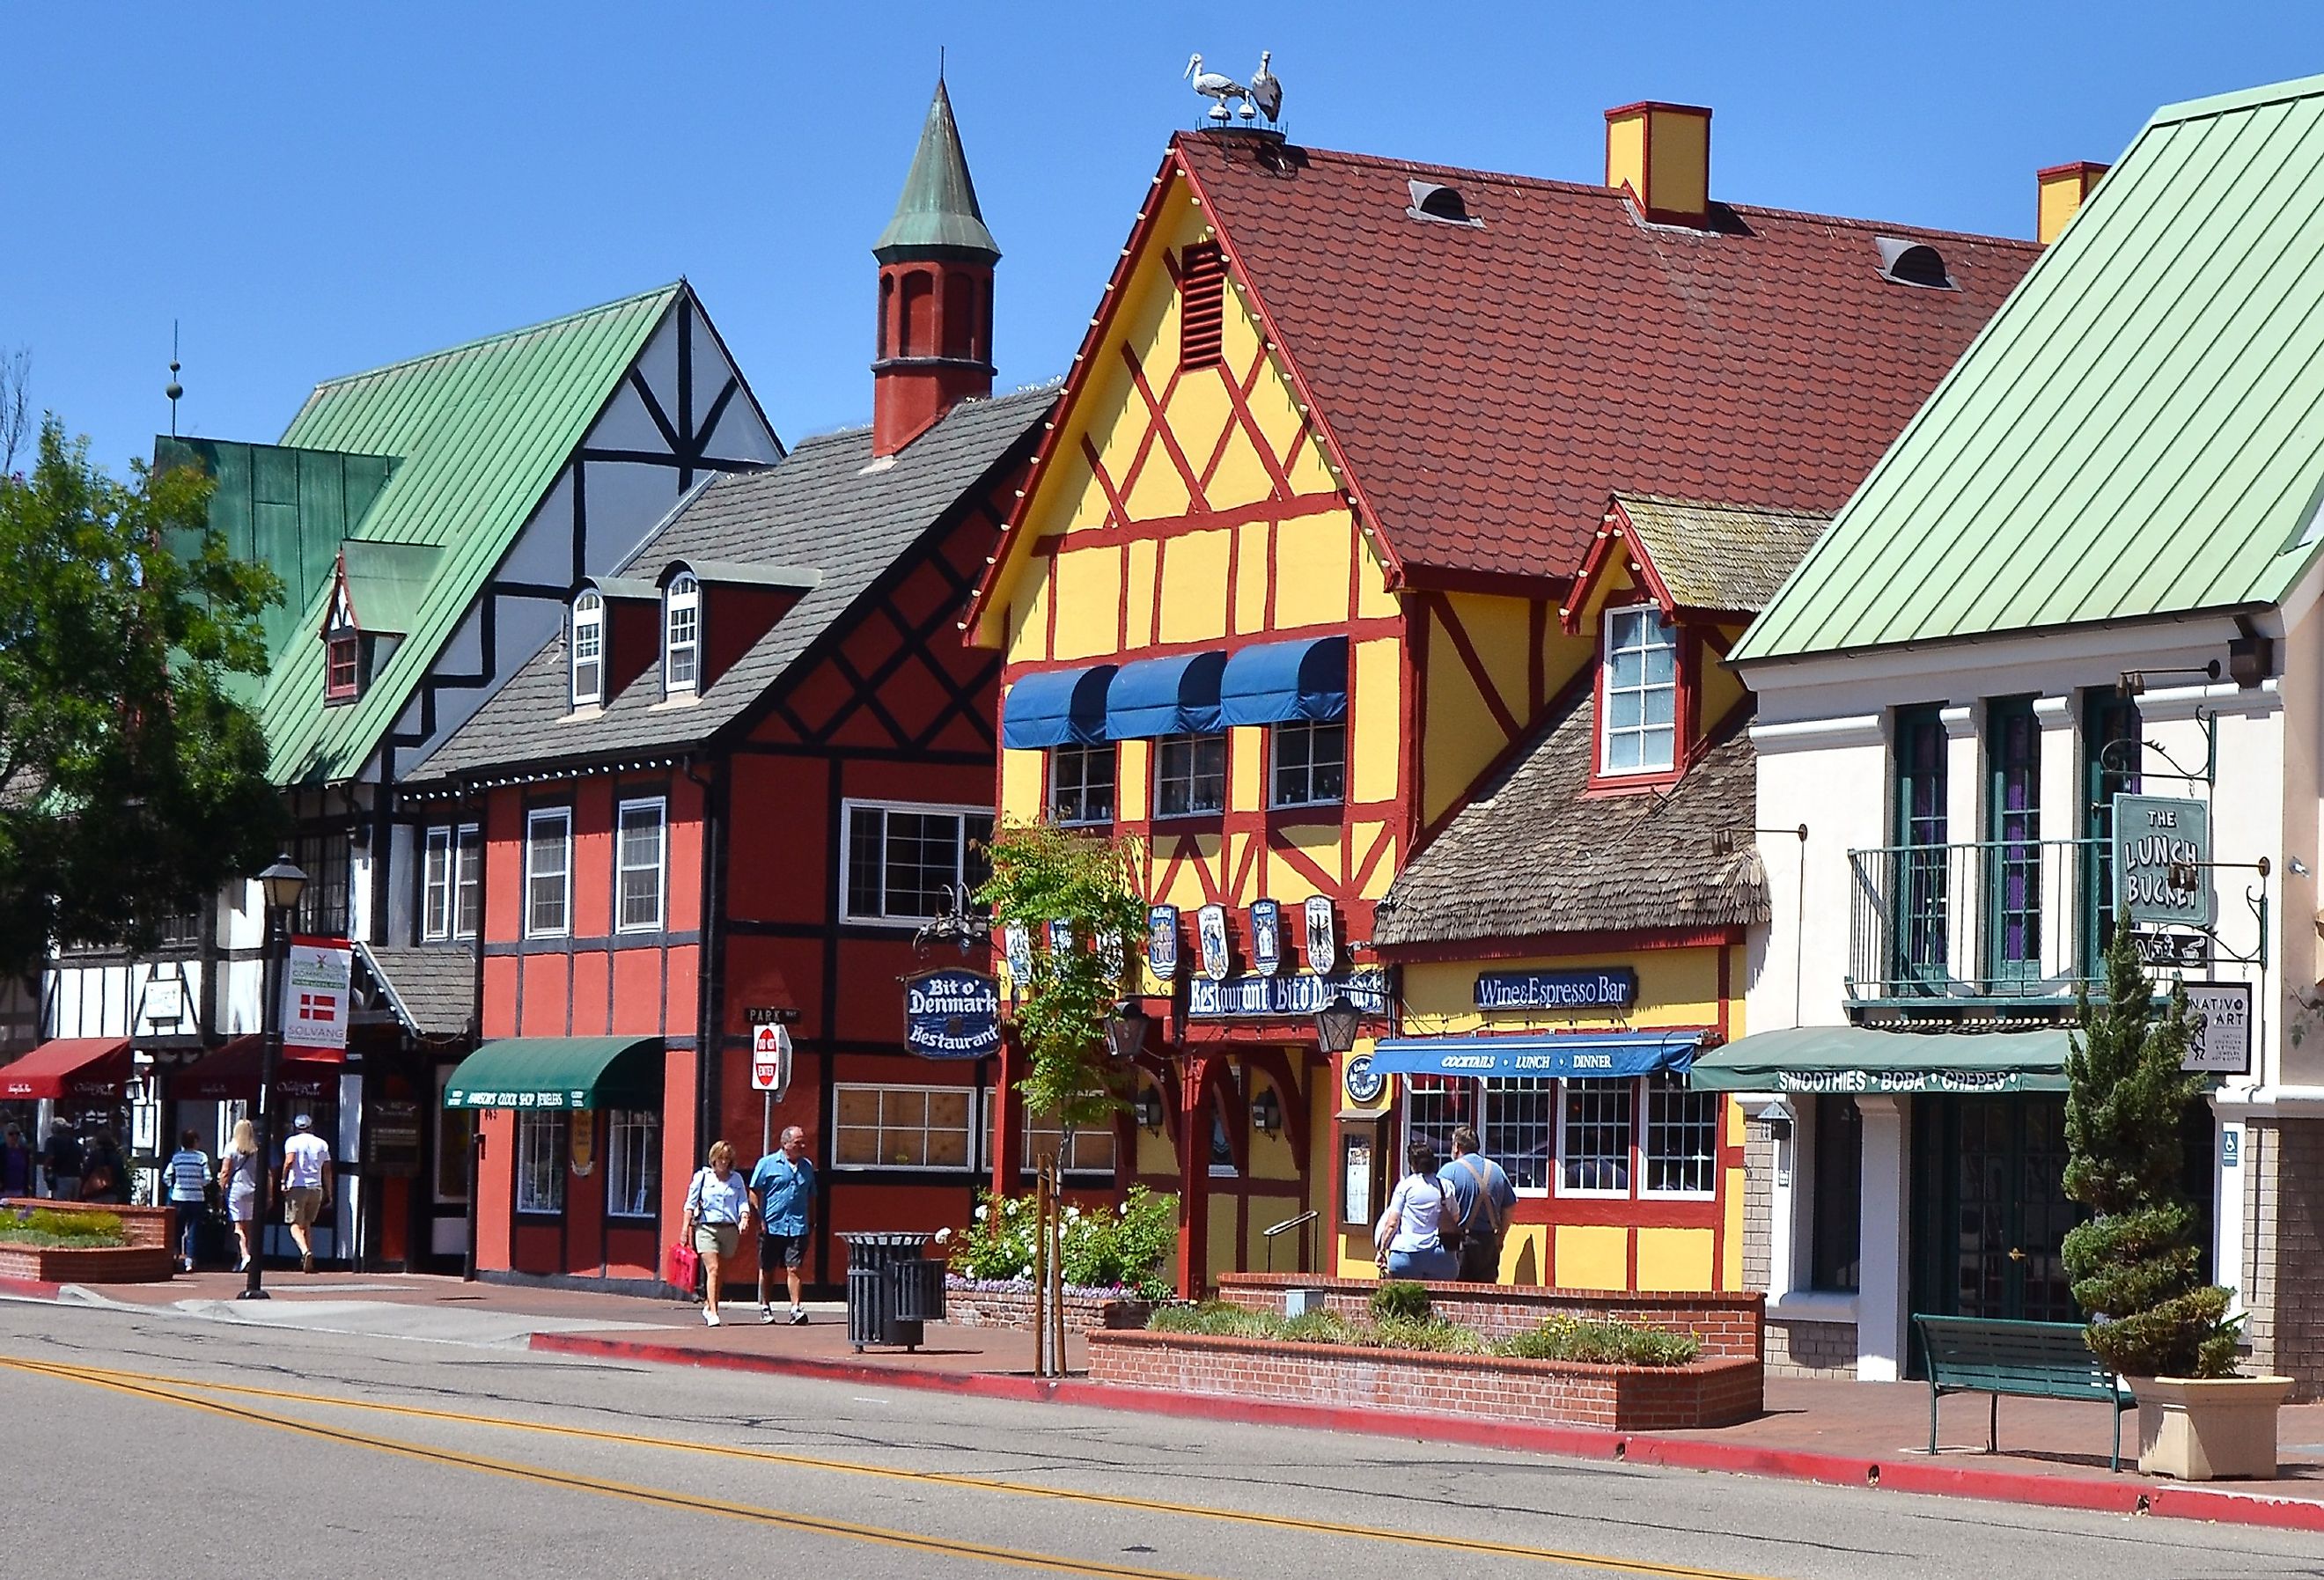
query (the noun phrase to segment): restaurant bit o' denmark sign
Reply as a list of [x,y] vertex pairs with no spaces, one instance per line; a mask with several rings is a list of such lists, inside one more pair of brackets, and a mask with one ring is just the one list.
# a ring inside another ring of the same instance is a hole
[[1585,1009],[1629,1009],[1637,998],[1637,974],[1628,967],[1536,971],[1499,971],[1480,973],[1475,981],[1474,1003],[1480,1010],[1535,1009],[1550,1010]]
[[2211,858],[2208,804],[2192,799],[2121,794],[2113,799],[2113,829],[2118,906],[2132,926],[2174,924],[2208,929],[2214,923],[2214,901],[2208,870]]
[[1189,984],[1188,1014],[1198,1019],[1310,1016],[1319,1012],[1335,997],[1345,997],[1352,1006],[1370,1015],[1388,1012],[1386,979],[1379,971],[1363,971],[1342,977],[1325,977],[1305,972],[1269,976],[1251,975],[1218,981],[1197,978]]
[[975,972],[945,971],[923,974],[906,980],[906,1042],[913,1052],[928,1058],[974,1058],[997,1051],[1001,1042],[998,986],[995,978]]

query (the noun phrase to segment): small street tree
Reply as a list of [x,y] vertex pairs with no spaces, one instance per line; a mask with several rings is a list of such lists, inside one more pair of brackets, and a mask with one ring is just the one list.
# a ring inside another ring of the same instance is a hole
[[0,479],[0,970],[30,971],[54,939],[150,947],[161,920],[202,901],[229,877],[257,872],[276,851],[283,813],[267,777],[267,747],[258,720],[235,692],[268,670],[260,613],[281,596],[281,581],[265,567],[235,560],[207,520],[208,480],[190,469],[152,475],[140,463],[125,485],[107,477],[52,417],[42,422],[30,476]]
[[2226,1317],[2232,1291],[2201,1282],[2195,1208],[2182,1187],[2181,1116],[2202,1092],[2201,1078],[2181,1068],[2191,1035],[2191,1015],[2183,989],[2174,984],[2166,1005],[2158,1014],[2153,987],[2127,928],[2117,928],[2106,956],[2106,1000],[2094,1006],[2085,990],[2079,1002],[2080,1032],[2070,1043],[2068,1058],[2066,1192],[2096,1215],[2066,1234],[2062,1250],[2074,1297],[2089,1316],[2089,1347],[2121,1375],[2215,1378],[2233,1375],[2237,1335]]

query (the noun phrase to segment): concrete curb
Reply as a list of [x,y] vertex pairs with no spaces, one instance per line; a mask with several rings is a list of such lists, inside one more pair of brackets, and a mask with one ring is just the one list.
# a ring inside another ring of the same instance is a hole
[[0,1277],[0,1294],[22,1298],[51,1301],[60,1300],[63,1286],[54,1282],[5,1277]]
[[798,1377],[1027,1402],[1052,1402],[1187,1418],[1324,1430],[1536,1452],[1570,1457],[2124,1515],[2140,1514],[2293,1530],[2324,1531],[2324,1501],[2205,1486],[2148,1483],[1946,1465],[1920,1456],[1873,1459],[1820,1452],[1571,1428],[1447,1418],[1385,1410],[1167,1392],[1069,1378],[1050,1380],[1017,1373],[942,1372],[878,1360],[845,1361],[706,1351],[645,1341],[544,1333],[532,1335],[529,1348],[539,1353]]

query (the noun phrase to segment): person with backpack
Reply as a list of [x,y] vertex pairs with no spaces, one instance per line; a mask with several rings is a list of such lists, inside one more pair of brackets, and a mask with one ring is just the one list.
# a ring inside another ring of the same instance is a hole
[[1455,1255],[1444,1246],[1442,1230],[1451,1220],[1451,1194],[1439,1177],[1439,1159],[1433,1146],[1424,1140],[1413,1139],[1406,1147],[1407,1173],[1399,1180],[1374,1232],[1379,1269],[1383,1278],[1443,1280],[1453,1280],[1459,1269]]
[[1477,1131],[1466,1124],[1456,1127],[1452,1135],[1453,1160],[1440,1178],[1453,1197],[1452,1220],[1458,1265],[1458,1278],[1464,1282],[1498,1283],[1505,1233],[1517,1198],[1513,1185],[1499,1165],[1481,1153]]

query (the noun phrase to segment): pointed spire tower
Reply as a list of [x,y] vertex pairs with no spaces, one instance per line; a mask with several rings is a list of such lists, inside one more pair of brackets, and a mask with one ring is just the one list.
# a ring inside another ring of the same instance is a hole
[[872,249],[880,266],[873,448],[875,457],[897,454],[964,399],[991,394],[994,372],[991,351],[993,270],[1001,254],[983,221],[942,74],[897,208]]

